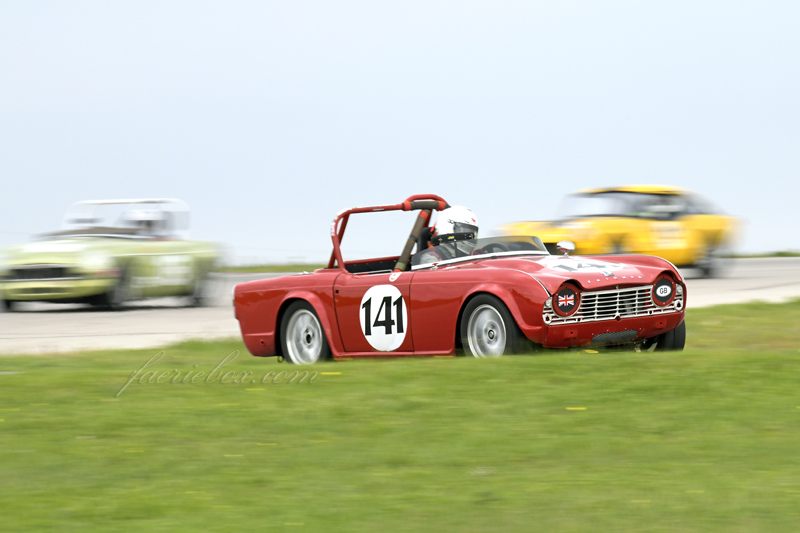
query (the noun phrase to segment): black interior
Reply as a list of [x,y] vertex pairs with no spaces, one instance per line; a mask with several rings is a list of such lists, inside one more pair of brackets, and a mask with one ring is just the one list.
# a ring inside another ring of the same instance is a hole
[[[397,260],[385,260],[381,261],[362,263],[346,264],[345,267],[347,271],[354,274],[365,273],[390,272],[394,269]],[[411,267],[409,266],[407,270]]]

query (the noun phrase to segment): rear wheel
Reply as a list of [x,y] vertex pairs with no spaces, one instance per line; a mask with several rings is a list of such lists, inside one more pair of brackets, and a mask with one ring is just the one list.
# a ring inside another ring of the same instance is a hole
[[729,245],[723,243],[718,246],[707,245],[701,255],[696,262],[696,266],[700,271],[703,278],[723,278],[727,276],[730,266],[730,259],[731,249]]
[[5,312],[14,312],[15,302],[9,300],[1,299],[0,302],[2,302],[2,310]]
[[462,318],[460,332],[462,346],[466,352],[478,358],[492,358],[513,352],[522,335],[506,306],[496,297],[486,294],[481,294],[472,299],[465,308]]
[[281,325],[281,341],[285,360],[295,364],[313,364],[330,358],[330,350],[325,334],[318,317],[311,304],[305,301],[297,301],[290,304],[283,317]]
[[685,322],[682,321],[675,329],[660,335],[655,338],[655,351],[681,351],[685,348],[686,333]]

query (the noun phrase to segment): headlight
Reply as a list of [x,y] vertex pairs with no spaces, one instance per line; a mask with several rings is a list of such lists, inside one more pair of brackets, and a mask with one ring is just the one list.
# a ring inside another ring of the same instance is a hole
[[580,293],[578,288],[572,284],[568,283],[561,286],[556,292],[553,297],[553,308],[556,313],[561,316],[570,316],[576,312],[580,303]]
[[662,307],[670,304],[675,299],[676,289],[675,283],[671,277],[665,274],[661,274],[656,280],[653,286],[652,299],[655,304]]

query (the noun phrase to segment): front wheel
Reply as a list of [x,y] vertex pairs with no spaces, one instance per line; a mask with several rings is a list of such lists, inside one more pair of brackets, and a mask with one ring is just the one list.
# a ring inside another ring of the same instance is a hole
[[328,359],[330,355],[330,350],[325,334],[318,317],[312,306],[307,301],[296,301],[289,306],[283,317],[281,325],[281,341],[285,360],[295,364],[311,364]]
[[113,311],[119,311],[125,309],[127,302],[131,300],[133,293],[129,277],[126,272],[122,272],[119,278],[112,289],[101,297],[101,306]]
[[707,249],[702,253],[700,258],[697,260],[696,265],[699,269],[702,277],[711,279],[718,278],[723,278],[727,276],[730,266],[730,249],[726,246],[721,246],[715,249]]
[[655,338],[655,351],[681,351],[685,348],[686,332],[685,322],[683,320],[674,330],[661,334]]
[[192,292],[188,297],[188,307],[205,307],[211,305],[212,300],[210,276],[206,272],[202,272],[197,275]]
[[515,321],[505,305],[498,298],[485,294],[474,297],[467,305],[462,316],[460,332],[462,347],[473,356],[479,358],[493,358],[512,352],[519,339],[520,333]]

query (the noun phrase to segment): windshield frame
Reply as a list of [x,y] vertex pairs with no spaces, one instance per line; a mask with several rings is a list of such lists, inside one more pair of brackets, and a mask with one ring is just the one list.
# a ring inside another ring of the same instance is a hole
[[[520,256],[547,256],[551,255],[539,237],[533,236],[502,236],[474,239],[476,249],[480,250],[492,244],[505,245],[512,243],[523,243],[534,246],[539,249],[528,249],[497,251],[483,251],[483,253],[463,255],[439,261],[424,263],[415,262],[415,257],[418,262],[421,253],[446,247],[448,255],[453,253],[449,249],[458,243],[447,242],[416,253],[411,257],[411,271],[427,269],[466,262]],[[471,241],[459,241],[459,243],[469,242]]]
[[[187,204],[181,200],[168,198],[148,198],[141,199],[92,200],[76,202],[67,209],[60,230],[42,235],[43,238],[63,237],[68,238],[111,238],[145,240],[187,240],[189,235],[189,209]],[[144,209],[160,217],[161,224],[152,228],[138,227],[128,224],[124,218],[125,214],[140,209]]]

